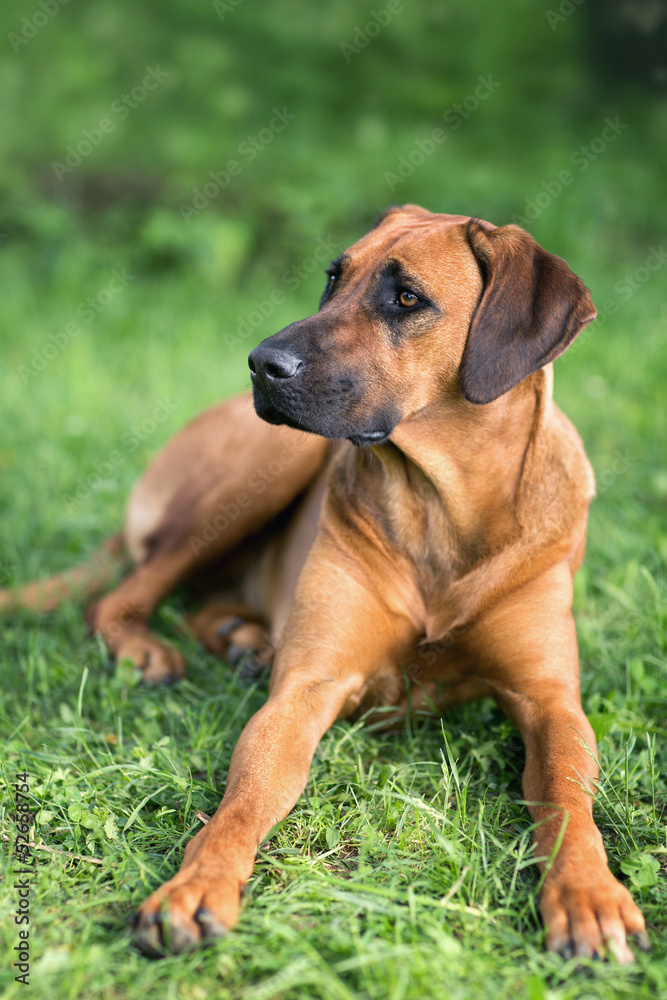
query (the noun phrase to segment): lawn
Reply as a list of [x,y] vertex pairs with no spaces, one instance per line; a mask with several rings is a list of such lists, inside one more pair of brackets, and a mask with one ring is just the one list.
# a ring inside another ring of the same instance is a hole
[[[71,567],[120,525],[126,494],[146,463],[177,428],[206,406],[248,385],[246,354],[263,337],[316,308],[327,260],[361,235],[387,203],[408,201],[506,223],[517,215],[546,248],[565,257],[590,288],[601,316],[555,366],[555,398],[579,429],[596,472],[599,494],[591,509],[588,552],[575,591],[584,705],[599,739],[601,785],[595,808],[614,872],[626,881],[645,913],[654,950],[630,968],[562,960],[545,952],[535,899],[539,876],[530,861],[531,825],[521,801],[522,746],[516,731],[491,701],[463,707],[442,719],[418,717],[393,737],[347,722],[333,727],[320,746],[305,795],[262,850],[241,924],[208,951],[152,962],[132,949],[126,921],[133,908],[178,866],[184,844],[219,800],[234,742],[266,695],[181,635],[184,595],[172,596],[156,614],[156,629],[174,640],[188,658],[188,678],[173,689],[145,690],[127,668],[114,668],[72,604],[43,618],[22,614],[0,619],[0,750],[3,784],[0,983],[9,999],[23,995],[11,968],[18,931],[10,854],[15,773],[28,772],[37,847],[31,902],[31,997],[75,998],[393,998],[667,998],[667,751],[665,634],[667,538],[666,307],[664,303],[665,103],[633,87],[606,90],[588,74],[579,11],[553,33],[542,11],[515,2],[489,11],[479,27],[466,5],[413,5],[357,54],[342,49],[365,19],[333,3],[319,24],[305,2],[267,3],[262,19],[242,3],[223,13],[171,1],[126,12],[99,2],[80,21],[67,5],[2,70],[6,102],[0,189],[7,212],[0,249],[2,371],[0,461],[0,586]],[[61,184],[51,166],[156,64],[170,74]],[[271,122],[274,107],[296,115],[188,221],[182,206]],[[466,119],[452,109],[478,88],[482,76],[488,93]],[[435,150],[398,184],[400,160],[429,145]],[[6,32],[21,24],[23,7],[9,5]],[[441,125],[450,129],[443,143],[431,138]]]

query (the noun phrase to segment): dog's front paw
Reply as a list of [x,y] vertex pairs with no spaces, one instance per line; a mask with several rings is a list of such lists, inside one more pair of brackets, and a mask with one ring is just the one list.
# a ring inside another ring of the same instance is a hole
[[639,949],[646,950],[650,947],[643,916],[627,889],[615,879],[607,868],[595,873],[570,875],[566,877],[553,874],[547,877],[540,899],[540,909],[546,929],[546,941],[548,950],[559,953],[566,958],[577,956],[593,958],[604,958],[611,955],[621,964],[630,964],[635,960],[627,939],[633,935]]
[[195,862],[184,868],[145,901],[133,918],[134,942],[140,950],[151,957],[160,957],[170,953],[177,954],[221,937],[237,922],[244,885],[237,880]]
[[186,666],[184,657],[173,648],[163,643],[148,633],[134,633],[125,637],[119,642],[116,652],[116,661],[129,660],[141,671],[143,682],[152,685],[169,684],[181,679],[185,674]]

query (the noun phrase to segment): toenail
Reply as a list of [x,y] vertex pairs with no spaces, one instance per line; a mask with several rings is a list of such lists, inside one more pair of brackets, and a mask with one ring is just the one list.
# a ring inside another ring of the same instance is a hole
[[212,912],[205,907],[200,907],[194,915],[201,928],[202,938],[209,941],[222,936],[226,934],[228,929]]
[[217,630],[217,634],[223,638],[228,636],[233,631],[245,623],[243,618],[237,617],[221,624]]
[[651,950],[651,943],[647,933],[645,932],[638,932],[635,936],[636,941],[637,945],[642,951],[647,952]]

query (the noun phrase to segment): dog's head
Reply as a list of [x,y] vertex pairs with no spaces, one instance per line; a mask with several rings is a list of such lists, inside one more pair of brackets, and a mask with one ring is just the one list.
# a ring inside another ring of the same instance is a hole
[[524,231],[513,224],[498,228],[475,219],[432,213],[411,205],[387,210],[372,230],[331,265],[319,311],[264,340],[249,356],[256,412],[265,420],[364,445],[384,442],[401,420],[420,412],[447,396],[463,398],[473,404],[488,404],[561,354],[596,313],[588,290],[563,260],[545,251]]

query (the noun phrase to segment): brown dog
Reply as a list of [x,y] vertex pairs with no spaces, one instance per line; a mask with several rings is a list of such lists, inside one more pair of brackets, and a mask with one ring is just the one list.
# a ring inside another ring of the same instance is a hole
[[[185,669],[181,655],[148,633],[146,621],[158,602],[181,580],[193,580],[205,564],[217,595],[190,621],[197,636],[219,655],[259,668],[275,654],[267,703],[247,724],[232,757],[224,799],[212,820],[188,844],[181,870],[143,904],[137,918],[137,939],[147,951],[179,950],[222,933],[234,924],[258,846],[272,826],[289,812],[304,788],[317,742],[334,721],[384,705],[395,720],[410,707],[445,707],[467,699],[493,696],[520,729],[527,750],[523,789],[536,825],[534,858],[545,873],[540,903],[550,949],[565,955],[600,956],[611,950],[622,963],[634,960],[625,936],[647,947],[643,917],[624,887],[612,876],[591,810],[596,778],[594,735],[580,705],[577,642],[571,610],[573,576],[583,557],[588,504],[594,493],[593,476],[578,435],[552,401],[552,362],[596,314],[588,291],[568,267],[521,230],[407,206],[387,211],[370,232],[332,265],[319,312],[267,339],[249,355],[256,416],[246,395],[218,405],[192,422],[158,455],[131,495],[123,540],[137,567],[125,581],[90,610],[90,621],[116,656],[133,661],[152,684],[179,678]],[[5,599],[45,606],[59,599],[72,581],[59,579]],[[105,578],[104,562],[97,560],[92,587]],[[412,663],[409,694],[401,667]]]

